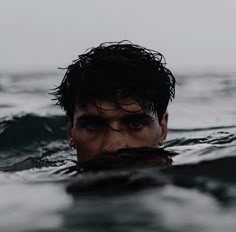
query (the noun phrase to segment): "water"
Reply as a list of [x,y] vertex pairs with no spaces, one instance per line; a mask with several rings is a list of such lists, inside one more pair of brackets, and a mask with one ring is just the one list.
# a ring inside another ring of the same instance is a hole
[[[76,159],[75,153],[69,149],[66,138],[64,115],[58,108],[54,106],[48,91],[61,81],[63,73],[44,72],[22,73],[0,73],[0,205],[0,231],[8,232],[27,231],[64,231],[161,231],[165,232],[180,231],[224,231],[233,232],[236,228],[236,126],[236,110],[235,106],[236,92],[236,73],[194,73],[177,75],[178,82],[176,100],[169,107],[169,128],[168,139],[165,146],[167,150],[178,152],[173,158],[173,166],[169,168],[144,170],[131,175],[131,182],[137,180],[152,181],[139,191],[129,191],[126,185],[121,193],[115,189],[116,181],[111,182],[114,188],[109,194],[103,192],[98,186],[93,186],[100,180],[111,181],[118,175],[130,175],[130,173],[101,174],[79,178],[73,177],[74,172],[66,173],[67,167],[73,166]],[[80,194],[73,195],[67,191],[72,182],[79,186],[85,183],[85,187],[93,187],[89,193],[86,189]]]

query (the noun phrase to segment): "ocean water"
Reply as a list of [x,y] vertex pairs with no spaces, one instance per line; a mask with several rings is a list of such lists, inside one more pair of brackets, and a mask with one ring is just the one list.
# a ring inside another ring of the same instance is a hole
[[[29,231],[33,232],[46,231],[64,232],[75,231],[136,231],[158,231],[169,232],[200,231],[229,232],[236,231],[236,109],[235,105],[236,95],[236,73],[211,72],[176,74],[178,84],[176,88],[176,98],[169,108],[169,127],[168,138],[165,145],[166,150],[177,153],[173,158],[173,166],[161,169],[157,168],[141,170],[134,173],[102,173],[74,178],[74,172],[66,172],[67,168],[73,166],[76,160],[76,154],[69,149],[66,137],[64,116],[62,111],[51,102],[52,96],[48,95],[49,90],[58,85],[63,76],[63,72],[38,72],[18,73],[6,72],[0,74],[0,231],[8,232]],[[129,186],[121,186],[122,190],[115,188],[118,175],[123,175],[133,183],[141,182],[145,184],[136,191],[130,191]],[[70,186],[82,186],[86,188],[74,194],[68,190]],[[103,191],[100,187],[101,182],[111,185],[109,193]]]

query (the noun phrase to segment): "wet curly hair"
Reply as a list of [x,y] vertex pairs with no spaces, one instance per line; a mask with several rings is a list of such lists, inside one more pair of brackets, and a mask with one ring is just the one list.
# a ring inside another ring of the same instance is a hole
[[72,120],[76,103],[77,105],[86,107],[89,104],[93,104],[97,107],[96,100],[107,100],[116,104],[120,107],[119,99],[130,97],[140,104],[141,108],[145,111],[151,112],[158,116],[160,122],[165,111],[166,112],[169,101],[173,100],[175,93],[175,79],[170,70],[166,68],[166,64],[164,56],[160,53],[140,46],[127,41],[119,42],[108,42],[100,44],[99,46],[88,50],[83,54],[78,56],[78,59],[74,60],[72,64],[67,67],[65,75],[60,85],[54,89],[53,93],[57,102],[65,111]]

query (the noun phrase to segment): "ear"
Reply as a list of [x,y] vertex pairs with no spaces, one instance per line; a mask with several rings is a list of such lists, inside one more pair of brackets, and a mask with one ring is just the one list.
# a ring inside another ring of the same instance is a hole
[[72,134],[73,124],[72,120],[67,114],[66,116],[66,124],[67,134],[68,140],[71,146],[72,144],[71,143],[73,140],[73,132]]
[[168,128],[167,130],[168,118],[168,114],[166,111],[163,115],[162,119],[160,123],[161,132],[160,135],[159,141],[159,145],[163,145],[164,142],[167,136]]

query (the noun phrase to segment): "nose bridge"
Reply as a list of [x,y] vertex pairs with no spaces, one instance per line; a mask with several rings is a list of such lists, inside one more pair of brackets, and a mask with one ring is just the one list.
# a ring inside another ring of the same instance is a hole
[[106,152],[114,152],[122,148],[128,147],[127,146],[125,141],[125,137],[122,129],[121,131],[120,129],[115,127],[114,129],[113,127],[108,129],[104,140],[103,147],[103,151]]
[[115,121],[111,121],[109,124],[109,128],[114,131],[118,131],[117,132],[122,130],[122,128],[119,122]]

